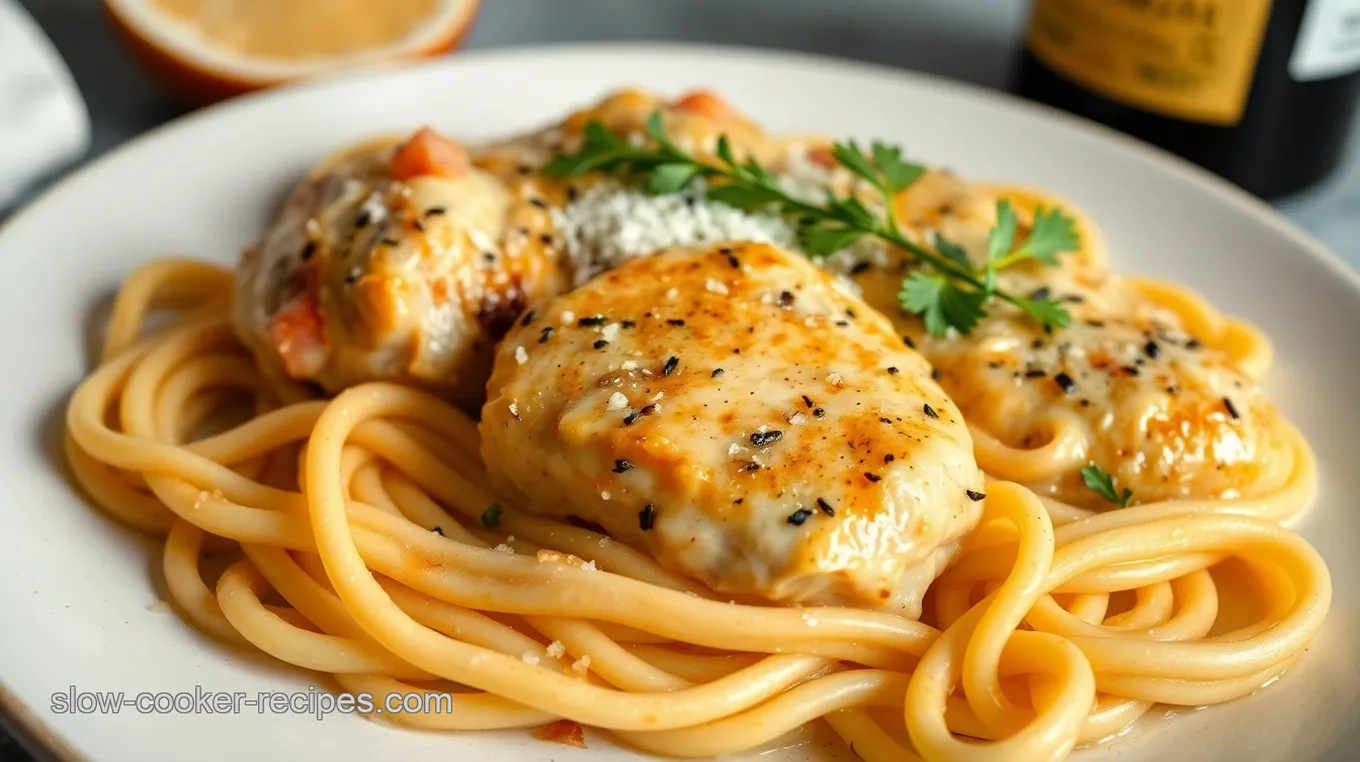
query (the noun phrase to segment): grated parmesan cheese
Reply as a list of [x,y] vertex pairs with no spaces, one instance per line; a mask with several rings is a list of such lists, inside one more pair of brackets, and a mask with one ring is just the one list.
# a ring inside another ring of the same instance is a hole
[[608,400],[607,409],[611,411],[625,409],[628,405],[628,401],[625,395],[620,392],[613,392]]
[[638,366],[636,362],[631,360],[625,360],[621,365],[621,369],[625,371],[629,371],[636,370]]
[[519,415],[517,402],[512,402],[508,404],[508,409],[512,416],[518,419]]
[[562,234],[566,251],[572,262],[576,285],[631,258],[648,255],[669,247],[718,243],[722,241],[749,241],[772,244],[786,248],[796,248],[797,238],[795,228],[779,215],[761,212],[750,213],[706,199],[701,184],[686,192],[657,196],[638,189],[603,186],[592,188],[564,208],[552,210],[553,223]]
[[509,554],[515,554],[514,548],[509,545],[504,543],[500,543],[492,549],[496,552],[504,553]]
[[708,292],[725,295],[729,293],[725,284],[713,278],[708,278],[705,284],[705,288]]
[[589,655],[583,655],[572,664],[571,669],[578,674],[585,674],[589,669],[591,659]]
[[620,323],[611,323],[601,328],[601,338],[607,341],[614,341],[618,336],[620,329]]
[[538,665],[540,661],[540,657],[526,650],[521,657],[524,662],[529,665],[534,666]]
[[566,649],[560,641],[555,640],[547,646],[547,654],[553,658],[560,658],[566,653]]

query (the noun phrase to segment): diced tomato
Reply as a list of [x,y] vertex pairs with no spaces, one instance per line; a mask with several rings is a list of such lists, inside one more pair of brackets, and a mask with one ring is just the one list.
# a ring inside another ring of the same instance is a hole
[[839,163],[835,160],[831,146],[816,146],[808,150],[807,155],[808,160],[815,164],[827,169],[834,169]]
[[673,108],[680,111],[685,111],[716,119],[721,119],[732,115],[732,107],[725,99],[710,90],[697,90],[684,95],[673,104]]
[[304,292],[286,304],[273,316],[266,330],[267,339],[278,353],[289,376],[296,378],[304,378],[314,375],[324,365],[326,357],[325,330],[322,316],[312,295]]
[[394,180],[402,181],[423,176],[454,178],[466,174],[470,168],[470,160],[466,147],[428,128],[422,128],[408,141],[399,148],[392,161],[391,176]]

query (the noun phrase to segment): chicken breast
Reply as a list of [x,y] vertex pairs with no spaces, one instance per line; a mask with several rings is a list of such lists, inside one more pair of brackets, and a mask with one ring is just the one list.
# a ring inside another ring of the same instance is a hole
[[234,309],[234,325],[268,374],[313,383],[331,392],[371,379],[397,380],[429,388],[457,400],[480,402],[495,342],[529,301],[560,290],[566,283],[554,252],[539,242],[506,241],[513,195],[501,180],[471,166],[464,147],[427,129],[406,140],[384,139],[351,148],[327,160],[301,183],[259,242],[247,251],[238,270]]
[[[1176,499],[1252,497],[1270,493],[1284,484],[1294,466],[1294,450],[1288,426],[1261,386],[1225,354],[1189,332],[1178,315],[1148,299],[1122,277],[1105,267],[1098,252],[1085,250],[1061,257],[1059,267],[1027,265],[1007,270],[999,279],[1000,288],[1022,295],[1045,293],[1064,302],[1073,319],[1068,327],[1050,334],[1010,305],[993,303],[990,314],[970,335],[927,336],[918,318],[902,311],[897,299],[898,286],[913,265],[903,260],[865,267],[854,276],[866,301],[889,316],[935,367],[941,385],[959,405],[969,423],[1015,449],[1040,447],[1052,438],[1056,420],[1077,428],[1085,451],[1064,470],[1027,486],[1086,508],[1110,507],[1083,483],[1079,470],[1092,462],[1109,472],[1142,503]],[[978,262],[985,256],[985,237],[960,235],[965,251]],[[1022,224],[1017,240],[1028,234],[1026,199],[1018,195],[1011,198],[1021,208]],[[953,209],[978,209],[975,189],[971,203],[957,203]],[[997,477],[1026,481],[1015,474],[993,473]]]
[[594,522],[618,540],[648,551],[663,564],[700,580],[725,595],[790,603],[844,604],[883,607],[916,617],[926,585],[944,568],[958,540],[979,521],[982,481],[966,426],[955,406],[932,380],[924,360],[905,346],[890,324],[807,259],[765,245],[735,243],[702,250],[677,250],[632,260],[527,314],[506,337],[498,351],[480,426],[483,458],[498,487],[526,511]]

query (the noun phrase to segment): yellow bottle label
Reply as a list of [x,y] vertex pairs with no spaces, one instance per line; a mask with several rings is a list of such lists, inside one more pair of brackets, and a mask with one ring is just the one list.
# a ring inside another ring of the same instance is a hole
[[1059,74],[1107,98],[1170,117],[1220,125],[1235,125],[1242,117],[1273,0],[1034,0],[1027,40],[1032,53]]

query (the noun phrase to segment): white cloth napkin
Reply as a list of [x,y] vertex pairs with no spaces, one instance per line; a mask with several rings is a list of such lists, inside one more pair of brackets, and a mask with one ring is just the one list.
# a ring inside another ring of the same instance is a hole
[[0,209],[4,208],[32,183],[84,155],[90,145],[90,121],[85,105],[71,76],[58,53],[33,19],[12,0],[0,0]]

